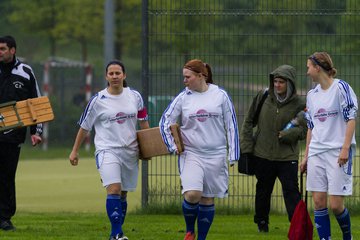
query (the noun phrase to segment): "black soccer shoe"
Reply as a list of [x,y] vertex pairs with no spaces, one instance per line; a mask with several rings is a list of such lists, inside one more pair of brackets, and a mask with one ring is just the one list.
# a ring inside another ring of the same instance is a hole
[[10,220],[0,220],[0,229],[1,229],[5,231],[15,231],[16,229]]
[[262,222],[258,223],[258,232],[262,232],[266,233],[269,232],[268,223],[264,222],[266,221],[260,221]]

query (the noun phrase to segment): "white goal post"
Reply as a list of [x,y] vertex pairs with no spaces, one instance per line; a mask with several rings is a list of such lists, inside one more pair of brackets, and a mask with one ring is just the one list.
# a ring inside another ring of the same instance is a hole
[[[84,62],[77,61],[59,57],[49,57],[44,64],[43,75],[43,86],[42,90],[44,96],[48,96],[50,91],[49,91],[51,84],[50,74],[51,68],[57,68],[61,67],[72,68],[85,68],[85,96],[87,103],[91,97],[91,90],[93,75],[93,68],[91,64]],[[49,123],[44,123],[43,133],[43,137],[42,150],[48,150],[49,127]],[[85,141],[85,148],[88,152],[90,149],[90,132]],[[56,115],[55,118],[56,120]]]

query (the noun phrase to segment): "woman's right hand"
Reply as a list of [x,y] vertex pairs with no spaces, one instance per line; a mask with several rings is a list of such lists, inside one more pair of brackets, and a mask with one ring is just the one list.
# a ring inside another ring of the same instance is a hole
[[307,158],[308,157],[304,158],[300,164],[300,169],[301,173],[303,173],[307,171]]
[[78,158],[78,153],[74,151],[72,151],[69,156],[69,158],[71,165],[75,166],[78,165],[79,157]]

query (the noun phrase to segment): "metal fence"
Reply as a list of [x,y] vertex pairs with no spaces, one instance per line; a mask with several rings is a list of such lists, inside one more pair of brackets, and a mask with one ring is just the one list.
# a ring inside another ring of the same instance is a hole
[[[306,76],[306,58],[315,51],[328,51],[332,57],[338,72],[338,76],[351,84],[358,96],[360,95],[360,85],[359,80],[360,70],[357,66],[360,61],[359,33],[356,26],[360,19],[360,2],[353,0],[342,1],[328,0],[279,1],[275,0],[185,0],[181,1],[163,0],[143,1],[143,92],[148,101],[152,127],[156,126],[161,115],[171,98],[183,89],[182,76],[182,67],[185,62],[198,57],[212,66],[215,83],[225,88],[233,99],[240,128],[252,98],[257,91],[269,85],[268,73],[281,64],[292,64],[297,70],[297,88],[304,97],[311,86],[311,82]],[[143,181],[142,179],[143,204],[169,204],[182,200],[176,156],[156,157],[150,161],[142,163]],[[216,205],[228,209],[254,209],[256,178],[238,174],[235,168],[230,168],[229,198],[218,200]],[[359,186],[360,168],[358,153],[354,161],[354,196],[347,198],[348,205],[357,205],[360,199]],[[285,211],[280,184],[276,182],[272,197],[272,209]],[[359,128],[356,129],[358,143],[359,141]],[[303,142],[301,154],[304,148]]]
[[[68,59],[56,57],[51,57],[39,63],[30,63],[33,69],[38,82],[41,93],[49,96],[55,116],[55,119],[47,124],[48,134],[47,138],[43,135],[44,142],[41,147],[46,151],[48,144],[50,147],[61,146],[72,146],[73,142],[73,138],[76,134],[79,127],[77,123],[87,103],[90,96],[104,87],[103,77],[96,73],[90,64]],[[91,76],[92,82],[88,82],[89,71]]]

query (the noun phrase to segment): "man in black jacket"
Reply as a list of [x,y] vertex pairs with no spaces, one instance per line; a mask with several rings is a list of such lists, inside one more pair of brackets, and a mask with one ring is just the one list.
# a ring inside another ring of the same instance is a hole
[[[12,101],[20,101],[41,96],[37,82],[31,67],[19,61],[15,56],[16,50],[16,42],[14,38],[10,36],[0,37],[0,104]],[[25,140],[27,128],[20,128],[16,129],[9,129],[0,132],[0,229],[7,231],[15,229],[11,221],[11,217],[15,214],[16,208],[15,183],[15,176],[19,158],[21,145]],[[42,124],[38,124],[30,127],[31,141],[34,146],[41,142]]]

